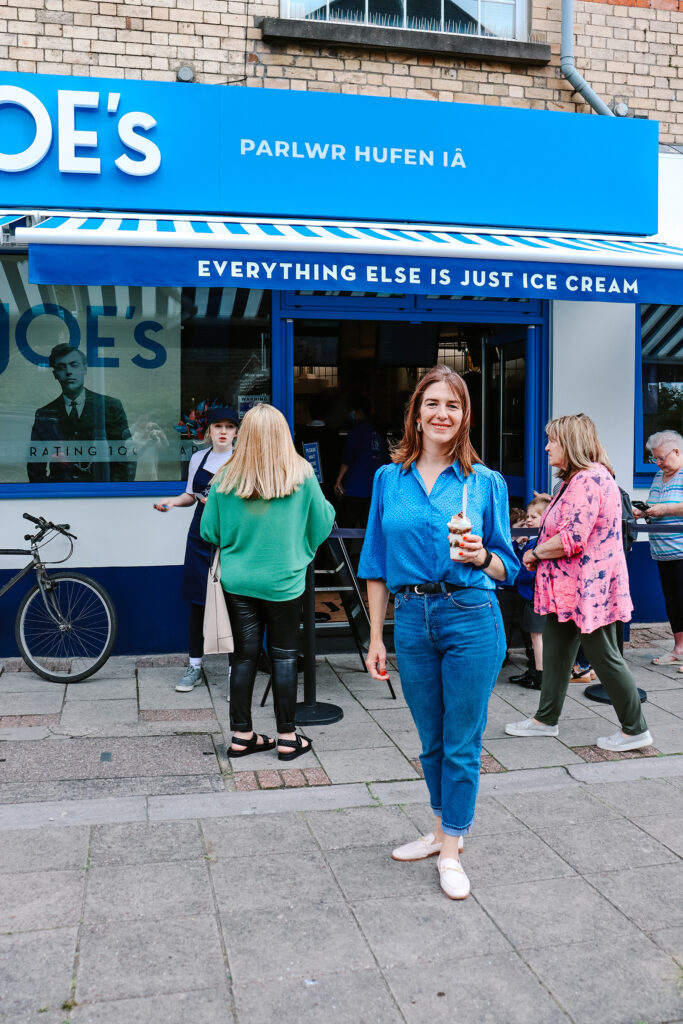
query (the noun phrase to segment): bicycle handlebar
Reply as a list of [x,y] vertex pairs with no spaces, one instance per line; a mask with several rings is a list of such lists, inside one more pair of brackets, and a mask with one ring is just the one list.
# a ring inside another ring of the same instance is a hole
[[[36,524],[39,528],[37,539],[50,530],[54,530],[71,539],[76,540],[76,536],[70,533],[70,524],[55,524],[41,517],[37,518],[27,513],[23,513],[23,518]],[[30,540],[35,539],[30,535],[26,535],[24,540]]]

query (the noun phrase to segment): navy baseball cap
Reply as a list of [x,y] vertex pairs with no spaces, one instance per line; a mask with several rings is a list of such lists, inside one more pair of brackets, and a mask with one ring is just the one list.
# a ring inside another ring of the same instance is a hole
[[239,418],[237,413],[232,407],[222,406],[214,406],[208,409],[207,418],[207,426],[220,421],[228,421],[232,423],[236,426],[239,426]]

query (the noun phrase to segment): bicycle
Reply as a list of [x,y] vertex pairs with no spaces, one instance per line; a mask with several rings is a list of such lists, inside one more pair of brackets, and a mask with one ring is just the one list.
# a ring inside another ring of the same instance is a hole
[[[38,529],[34,534],[24,535],[31,549],[0,549],[0,555],[30,555],[32,560],[0,589],[0,598],[30,572],[35,571],[36,583],[26,594],[20,604],[16,617],[15,636],[21,656],[27,665],[41,677],[54,682],[79,682],[91,676],[103,666],[111,654],[116,639],[117,625],[116,611],[109,595],[99,583],[78,572],[48,572],[47,564],[56,565],[67,561],[73,553],[76,536],[69,532],[70,524],[57,524],[24,513],[23,518],[37,525]],[[58,534],[65,536],[70,546],[69,552],[64,558],[48,563],[41,558],[40,550]]]

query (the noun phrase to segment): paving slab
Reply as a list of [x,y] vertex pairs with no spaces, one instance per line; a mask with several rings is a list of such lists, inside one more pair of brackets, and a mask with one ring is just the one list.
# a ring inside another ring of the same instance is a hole
[[204,684],[197,686],[190,692],[179,692],[175,690],[175,683],[182,674],[182,669],[172,680],[167,677],[151,676],[144,674],[153,670],[141,670],[139,674],[138,695],[140,710],[193,709],[212,708],[212,699],[209,690]]
[[376,898],[390,898],[398,895],[420,899],[424,896],[439,892],[438,875],[432,858],[420,861],[400,863],[391,858],[392,843],[327,851],[326,858],[347,900],[354,903],[367,899],[370,894]]
[[672,928],[658,929],[651,931],[649,936],[656,945],[675,959],[683,969],[683,927]]
[[[683,864],[680,860],[675,863],[652,865],[646,871],[638,870],[614,871],[587,875],[586,880],[598,891],[641,929],[647,932],[660,928],[683,928],[683,903],[680,897],[683,890]],[[683,945],[677,953],[683,957]]]
[[[678,688],[670,688],[666,690],[653,690],[648,702],[683,719],[683,687]],[[679,677],[679,681],[683,683],[683,674],[677,673]]]
[[672,785],[683,784],[683,756],[676,756],[652,758],[638,758],[615,762],[608,762],[567,766],[566,770],[569,776],[578,781],[592,785],[604,782],[620,782],[651,778],[667,778]]
[[0,809],[0,830],[31,829],[46,826],[50,827],[146,820],[147,814],[147,806],[145,797],[122,797],[118,798],[95,800],[70,800],[58,802],[36,803],[26,803],[18,805],[3,805]]
[[[22,1011],[32,1011],[36,1013],[35,1021],[41,1021],[37,1013],[41,1007],[57,1008],[70,997],[78,928],[63,928],[0,936],[0,960],[4,968],[0,972],[0,1006],[14,1024],[15,1016]],[[30,990],[26,980],[30,978]]]
[[683,719],[649,702],[644,708],[644,712],[648,727],[653,737],[653,745],[663,754],[678,754],[683,752]]
[[638,826],[680,857],[683,857],[683,817],[671,817],[665,814],[650,816],[644,816],[638,819]]
[[341,783],[362,782],[369,779],[375,781],[415,779],[419,776],[408,760],[394,747],[381,747],[358,750],[327,750],[318,752],[318,759],[325,770],[332,783]]
[[345,849],[351,847],[364,847],[368,845],[386,844],[388,848],[402,844],[418,837],[419,833],[399,807],[362,807],[331,811],[308,812],[305,817],[309,827],[323,850]]
[[325,726],[305,727],[306,734],[310,736],[314,743],[314,750],[320,752],[334,750],[366,749],[376,747],[391,747],[394,741],[380,726],[371,721],[359,721],[352,724],[351,729],[342,723],[335,723]]
[[136,655],[118,655],[110,657],[103,667],[89,679],[97,681],[101,678],[111,678],[128,676],[134,678],[136,673],[138,658]]
[[258,848],[248,857],[226,859],[210,864],[211,878],[219,911],[227,913],[241,911],[248,916],[253,910],[297,907],[296,917],[299,922],[302,916],[308,916],[308,905],[341,902],[342,894],[321,853],[316,850],[283,853],[276,856],[271,852],[259,853]]
[[82,900],[85,879],[85,860],[80,870],[39,871],[0,875],[0,932],[20,932],[76,926],[81,916]]
[[90,832],[87,826],[71,828],[67,830],[55,830],[51,828],[37,828],[3,832],[0,844],[2,851],[0,858],[0,873],[7,874],[12,873],[57,870],[80,870],[87,864]]
[[0,786],[0,804],[28,803],[96,799],[103,797],[119,797],[141,795],[193,794],[225,791],[224,780],[218,776],[190,776],[171,775],[163,777],[151,777],[141,776],[136,778],[81,780],[71,780],[52,782],[11,783]]
[[66,701],[114,700],[127,699],[137,700],[137,683],[135,675],[107,676],[97,675],[81,682],[69,684],[66,689]]
[[162,995],[217,987],[225,984],[226,970],[215,920],[211,917],[188,916],[165,919],[162,924],[153,920],[85,924],[82,929],[75,1001],[79,1003]]
[[153,864],[161,862],[203,860],[205,856],[200,830],[196,821],[182,822],[146,822],[121,825],[99,825],[91,828],[90,865],[95,868],[107,865],[128,865]]
[[149,820],[169,820],[181,818],[202,818],[281,813],[286,809],[290,812],[313,809],[333,809],[346,806],[361,806],[375,803],[366,785],[356,785],[308,787],[299,789],[205,794],[189,796],[150,797],[147,804]]
[[480,885],[474,890],[474,896],[516,950],[521,950],[571,943],[609,944],[611,937],[631,932],[634,936],[639,933],[612,904],[581,878],[574,876],[533,881],[529,883],[502,884],[489,887]]
[[645,779],[621,783],[615,782],[591,786],[590,795],[614,808],[636,823],[643,819],[658,814],[667,814],[673,817],[683,817],[683,793],[670,785],[667,780],[653,779]]
[[570,1024],[570,1020],[553,998],[516,954],[499,953],[478,957],[468,957],[461,947],[459,951],[462,955],[448,962],[424,963],[409,966],[401,965],[383,972],[408,1024],[452,1024],[456,1021],[490,1024],[529,1024]]
[[581,874],[631,868],[642,868],[677,860],[672,852],[637,826],[623,819],[602,820],[593,820],[585,827],[563,826],[538,829],[538,836]]
[[202,735],[139,738],[112,738],[104,740],[92,738],[46,740],[39,745],[28,742],[7,744],[3,749],[4,763],[0,763],[0,782],[85,779],[102,778],[175,775],[205,775],[218,773],[218,768],[211,739]]
[[0,695],[0,717],[7,716],[54,714],[62,710],[64,687],[58,684],[49,691],[17,692],[7,693]]
[[[207,854],[213,863],[230,863],[236,858],[248,857],[254,854],[285,855],[307,851],[317,851],[318,847],[303,815],[294,811],[289,813],[276,813],[265,816],[243,816],[237,823],[234,818],[203,820],[201,824]],[[342,813],[336,811],[331,814]]]
[[14,693],[41,693],[51,696],[63,696],[66,688],[64,684],[55,683],[44,679],[30,671],[13,673],[7,672],[0,673],[0,695],[4,696]]
[[484,746],[498,761],[508,769],[520,769],[559,766],[583,762],[581,758],[563,743],[553,737],[506,737],[508,738],[486,740]]
[[136,699],[109,699],[105,700],[89,699],[69,701],[62,712],[60,723],[63,730],[68,730],[71,735],[85,733],[92,728],[114,730],[117,725],[138,723],[138,708]]
[[[474,823],[471,835],[476,836],[503,833],[523,832],[527,830],[526,825],[496,800],[490,797],[480,797],[477,802]],[[416,826],[422,835],[433,830],[435,819],[434,813],[428,805],[409,804],[405,806],[404,813]]]
[[497,798],[509,811],[532,829],[547,827],[553,825],[567,826],[580,823],[582,828],[591,827],[590,823],[593,819],[616,818],[621,817],[618,809],[603,802],[595,792],[599,787],[592,787],[590,792],[584,789],[570,787],[559,791],[538,791],[530,793],[501,793]]
[[609,943],[604,942],[567,944],[525,951],[525,958],[539,979],[563,1006],[570,1007],[571,1017],[578,1024],[595,1024],[597,1018],[601,1024],[620,1024],[642,1022],[676,1021],[681,1019],[680,967],[671,958],[642,935],[632,936],[630,932],[626,938],[612,937]]
[[84,914],[85,922],[126,921],[142,919],[159,920],[199,914],[209,916],[213,911],[213,901],[206,863],[157,862],[152,864],[112,865],[92,866],[89,872]]
[[[379,965],[384,968],[404,964],[447,962],[454,969],[454,949],[466,949],[468,957],[511,951],[512,947],[494,922],[474,899],[463,901],[454,913],[453,903],[446,900],[436,884],[434,891],[422,893],[418,900],[413,896],[403,896],[399,887],[394,898],[367,898],[351,904],[357,920]],[[434,859],[428,869],[433,882],[438,878]]]
[[351,972],[375,967],[374,960],[366,942],[350,910],[342,903],[311,904],[299,908],[297,894],[293,893],[288,905],[246,913],[242,910],[222,914],[221,918],[232,978],[237,985],[260,981],[269,983],[283,979],[319,979],[322,975],[339,973],[340,969]]
[[282,1016],[283,1007],[287,1007],[287,1016],[301,1024],[321,1024],[324,1020],[334,1024],[404,1024],[404,1020],[379,970],[367,969],[293,980],[276,980],[266,984],[255,982],[234,985],[237,1018],[240,1024],[272,1024]]
[[413,758],[418,757],[422,750],[422,745],[410,711],[406,708],[398,708],[394,710],[376,710],[372,712],[373,717],[389,739],[395,743],[406,757]]
[[475,892],[481,886],[509,885],[515,882],[529,882],[574,875],[575,870],[533,833],[528,831],[509,834],[471,835],[466,838],[462,862]]
[[[190,1021],[196,1021],[202,1024],[226,1024],[230,1019],[229,1012],[230,998],[226,989],[217,987],[208,990],[174,993],[134,999],[119,999],[109,1002],[86,1003],[70,1011],[69,1024],[149,1024],[163,1021],[163,1024],[186,1024]],[[46,1024],[41,1016],[32,1024]],[[59,1024],[63,1022],[64,1016],[62,1012]]]

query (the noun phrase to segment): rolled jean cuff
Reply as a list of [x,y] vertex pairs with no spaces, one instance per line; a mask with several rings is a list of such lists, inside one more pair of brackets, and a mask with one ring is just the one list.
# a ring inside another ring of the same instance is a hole
[[459,837],[467,835],[471,831],[473,822],[464,827],[452,826],[447,824],[441,819],[441,829],[445,836]]

